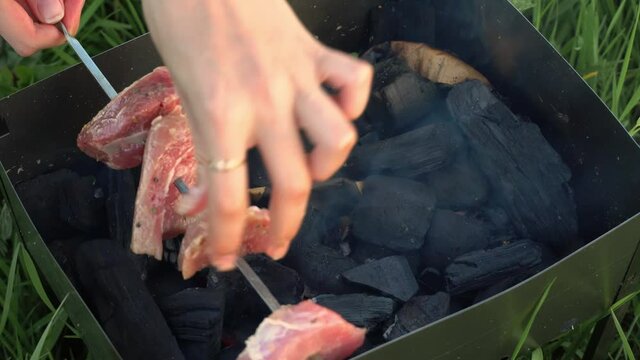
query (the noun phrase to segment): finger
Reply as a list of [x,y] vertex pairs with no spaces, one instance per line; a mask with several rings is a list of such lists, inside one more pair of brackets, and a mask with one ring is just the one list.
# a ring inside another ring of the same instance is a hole
[[65,15],[65,9],[63,0],[27,0],[30,7],[37,20],[44,24],[55,24],[61,21]]
[[176,205],[176,212],[183,216],[191,217],[196,215],[205,210],[207,203],[207,199],[208,195],[205,186],[201,185],[190,189],[189,193],[180,197]]
[[351,120],[355,119],[361,115],[365,108],[368,101],[373,75],[373,67],[368,63],[341,52],[332,50],[329,50],[322,53],[319,59],[318,65],[319,79],[322,83],[326,82],[333,88],[339,92],[336,96],[339,105],[346,117]]
[[231,170],[225,171],[217,171],[207,168],[211,161],[245,159],[247,150],[246,144],[248,136],[245,124],[249,123],[250,114],[247,107],[241,105],[227,110],[215,110],[219,113],[213,116],[212,120],[200,124],[213,124],[203,128],[204,134],[195,132],[194,141],[197,153],[197,157],[201,163],[199,167],[200,173],[198,179],[204,179],[207,196],[207,205],[206,216],[208,231],[206,250],[209,261],[220,271],[227,271],[233,269],[242,245],[246,214],[246,210],[249,206],[248,185],[248,170],[245,163]]
[[65,14],[63,20],[62,20],[68,30],[72,36],[76,35],[78,31],[82,11],[85,1],[83,0],[64,0],[64,4]]
[[269,246],[268,255],[277,260],[282,259],[288,250],[290,242],[296,234],[301,224],[306,211],[306,207],[311,187],[311,179],[308,168],[308,164],[300,138],[294,121],[285,121],[269,122],[270,128],[260,130],[258,146],[261,152],[273,186],[269,208],[271,216],[271,226],[269,230]]
[[320,90],[315,90],[307,93],[302,93],[296,100],[296,113],[299,123],[314,144],[314,148],[310,156],[310,169],[312,178],[317,181],[323,181],[330,177],[346,160],[357,139],[357,133],[354,127],[331,99]]
[[14,48],[19,55],[24,56],[28,56],[41,49],[59,45],[64,43],[64,36],[55,26],[35,23],[24,8],[17,1],[0,1],[2,8],[0,12],[0,32],[8,43]]

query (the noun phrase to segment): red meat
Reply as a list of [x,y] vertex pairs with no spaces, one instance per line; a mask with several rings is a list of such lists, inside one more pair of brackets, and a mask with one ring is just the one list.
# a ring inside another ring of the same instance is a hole
[[[206,249],[203,245],[206,241],[207,229],[207,223],[201,220],[203,213],[197,217],[197,220],[189,224],[185,236],[183,237],[179,259],[179,266],[185,279],[192,277],[195,273],[208,266],[209,262]],[[241,255],[255,253],[264,253],[268,247],[268,230],[270,223],[270,219],[268,210],[252,206],[248,209]]]
[[160,67],[132,84],[124,90],[83,127],[77,139],[77,146],[89,156],[105,163],[113,169],[124,169],[136,167],[142,162],[145,141],[152,121],[159,116],[168,114],[174,111],[180,102],[168,70],[164,67]]
[[145,149],[141,176],[136,201],[131,246],[132,251],[137,254],[147,254],[161,260],[162,254],[162,240],[177,236],[186,230],[188,219],[177,214],[175,210],[175,204],[180,194],[172,183],[178,178],[182,178],[187,185],[192,186],[196,183],[196,165],[195,154],[186,116],[177,108],[173,113],[158,118],[153,121],[149,133]]
[[239,355],[238,360],[296,360],[314,358],[326,360],[342,360],[348,357],[363,344],[366,330],[356,327],[345,320],[338,314],[311,301],[305,301],[293,306],[283,306],[262,321],[255,334],[246,341],[246,349]]

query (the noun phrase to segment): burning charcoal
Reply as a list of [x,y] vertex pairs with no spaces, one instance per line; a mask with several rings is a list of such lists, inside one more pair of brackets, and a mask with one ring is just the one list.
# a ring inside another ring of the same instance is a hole
[[75,255],[78,276],[83,290],[84,298],[90,305],[94,313],[116,348],[124,358],[139,359],[145,358],[162,359],[182,359],[183,355],[163,316],[144,283],[136,273],[135,266],[127,255],[126,251],[110,240],[94,240],[83,243],[79,246]]
[[16,186],[16,190],[24,206],[39,232],[45,241],[56,239],[62,239],[71,237],[75,235],[75,231],[66,223],[60,220],[56,215],[60,213],[60,190],[64,184],[79,180],[79,175],[69,170],[64,169],[45,174],[19,184]]
[[394,322],[388,327],[383,336],[388,342],[399,337],[419,329],[448,315],[450,303],[450,296],[446,293],[440,292],[433,295],[425,296],[419,296],[411,299],[396,313]]
[[342,294],[355,292],[355,288],[342,279],[341,274],[345,271],[353,268],[358,265],[354,260],[344,255],[340,252],[322,244],[322,240],[327,234],[327,228],[323,217],[318,210],[310,208],[298,233],[291,245],[289,252],[283,261],[285,265],[289,266],[297,270],[307,286],[316,294],[325,293]]
[[387,123],[385,133],[400,133],[410,128],[418,121],[424,118],[437,106],[441,99],[437,88],[435,84],[428,81],[418,74],[414,72],[409,72],[401,75],[392,83],[383,88],[381,91],[382,98],[385,102],[389,112],[393,120]]
[[463,254],[476,250],[485,249],[488,245],[490,234],[490,225],[484,222],[464,214],[459,213],[449,210],[436,210],[431,221],[431,226],[426,236],[425,242],[422,249],[423,261],[427,266],[439,269],[443,269],[454,259]]
[[419,274],[418,281],[424,290],[426,290],[428,294],[433,294],[440,291],[444,289],[444,280],[442,276],[441,272],[434,268],[426,268]]
[[224,296],[222,292],[211,289],[195,288],[190,288],[159,300],[159,305],[186,359],[203,360],[212,359],[219,353],[220,349],[224,308]]
[[398,251],[418,250],[423,244],[425,235],[428,231],[435,202],[435,197],[427,186],[411,180],[380,176],[373,176],[365,179],[362,198],[355,209],[353,215],[353,233],[355,237],[364,242],[381,246]]
[[364,264],[343,273],[343,277],[348,281],[374,289],[403,301],[409,300],[418,290],[418,286],[408,262],[404,256],[392,256]]
[[440,170],[430,173],[425,177],[424,181],[426,185],[432,188],[437,197],[437,205],[441,208],[455,210],[459,210],[478,207],[487,200],[489,192],[489,185],[483,173],[469,160],[466,155],[461,156],[449,166]]
[[433,123],[397,136],[374,143],[356,146],[352,152],[343,170],[350,178],[362,179],[370,175],[387,175],[411,178],[419,177],[449,165],[456,156],[457,152],[464,146],[463,138],[453,124],[446,122]]
[[387,2],[380,6],[374,7],[371,12],[371,32],[370,43],[374,44],[397,39],[403,39],[407,41],[425,42],[432,45],[435,41],[435,27],[436,21],[435,10],[430,1],[418,0],[405,0],[397,2]]
[[534,123],[523,121],[516,116],[492,94],[491,90],[478,81],[469,81],[456,86],[450,92],[447,100],[450,111],[469,140],[474,160],[487,175],[492,187],[497,195],[499,205],[507,211],[520,237],[537,239],[554,247],[561,247],[577,235],[576,207],[569,184],[571,173],[560,157],[542,135],[538,126]]
[[492,249],[473,251],[457,258],[445,269],[445,282],[448,292],[453,295],[465,293],[488,286],[507,277],[528,271],[542,262],[542,251],[539,245],[529,240],[520,240],[510,244]]
[[[230,324],[237,323],[242,317],[252,317],[259,321],[269,314],[269,310],[255,291],[238,270],[221,273],[211,269],[207,278],[207,288],[222,289],[225,293],[227,307],[225,317]],[[304,287],[302,281],[296,271],[280,264],[263,255],[252,255],[245,257],[248,263],[271,291],[281,304],[296,304],[301,300]]]
[[394,301],[389,298],[364,294],[349,294],[347,295],[321,295],[314,298],[313,300],[320,305],[330,309],[338,313],[346,320],[358,327],[371,328],[382,322],[387,320],[393,313],[395,305]]
[[84,233],[95,236],[106,235],[104,219],[106,214],[104,208],[105,201],[103,189],[97,187],[94,177],[82,177],[84,178],[73,179],[62,184],[59,188],[59,218],[75,229]]

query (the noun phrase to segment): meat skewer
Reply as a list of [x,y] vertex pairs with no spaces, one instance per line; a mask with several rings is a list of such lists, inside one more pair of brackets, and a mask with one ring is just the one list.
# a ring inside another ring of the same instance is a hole
[[[276,311],[280,306],[278,301],[246,261],[243,257],[238,257],[236,261],[239,270],[272,312]],[[181,194],[187,194],[189,190],[187,184],[180,178],[175,180],[174,184]]]

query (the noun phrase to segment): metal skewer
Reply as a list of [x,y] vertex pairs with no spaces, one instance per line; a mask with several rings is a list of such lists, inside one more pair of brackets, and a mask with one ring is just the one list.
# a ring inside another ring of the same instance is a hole
[[[278,301],[261,279],[253,270],[243,257],[237,257],[236,264],[238,269],[268,307],[273,312],[277,310],[281,306]],[[174,180],[174,184],[181,194],[187,194],[189,191],[188,187],[181,178]]]

